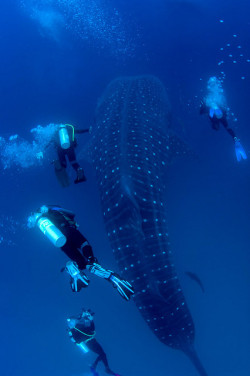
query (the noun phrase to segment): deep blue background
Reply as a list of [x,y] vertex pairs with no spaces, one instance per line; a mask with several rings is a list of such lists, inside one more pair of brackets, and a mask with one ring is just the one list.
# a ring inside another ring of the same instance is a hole
[[[236,163],[232,141],[223,129],[217,133],[211,130],[207,119],[198,115],[199,102],[204,93],[207,79],[212,75],[219,75],[222,70],[227,74],[224,86],[228,102],[239,121],[232,124],[248,153],[250,149],[249,112],[250,88],[250,65],[245,61],[250,58],[250,6],[248,1],[169,1],[163,0],[105,1],[109,6],[118,8],[128,35],[136,36],[133,57],[114,56],[108,48],[100,50],[94,42],[88,43],[66,29],[62,29],[59,43],[42,32],[37,22],[29,17],[29,11],[21,9],[19,1],[2,0],[0,4],[0,111],[1,137],[17,133],[24,138],[30,138],[29,130],[38,124],[45,125],[51,122],[67,122],[86,127],[93,123],[96,103],[108,83],[119,75],[154,74],[162,80],[168,91],[173,113],[173,126],[188,143],[198,158],[177,160],[169,167],[167,178],[168,220],[173,252],[180,279],[196,325],[196,349],[210,376],[248,376],[250,371],[249,356],[250,315],[249,294],[249,239],[250,208],[249,193],[249,161]],[[39,231],[27,231],[24,224],[30,211],[44,203],[57,203],[76,212],[80,228],[92,245],[96,255],[105,267],[116,269],[105,232],[93,170],[87,162],[82,161],[88,177],[88,183],[62,190],[56,182],[50,165],[21,171],[13,169],[1,171],[1,220],[8,227],[8,216],[17,221],[16,231],[5,229],[6,239],[1,244],[1,360],[2,374],[8,376],[75,376],[88,374],[88,365],[93,359],[92,353],[85,356],[68,340],[65,321],[68,316],[79,312],[82,306],[89,307],[96,312],[97,337],[107,353],[111,368],[125,376],[166,376],[194,376],[195,370],[183,354],[165,347],[152,334],[132,303],[125,303],[105,281],[92,277],[90,287],[76,296],[70,291],[67,276],[59,272],[66,260],[63,253],[52,247]],[[197,272],[207,291],[203,295],[198,286],[185,275],[185,271]],[[241,45],[244,59],[237,58],[237,64],[232,64],[225,51],[219,50],[231,43],[229,50],[235,57],[239,52],[236,45]],[[79,150],[89,137],[81,136]],[[11,239],[16,245],[7,246],[6,241]],[[225,60],[225,64],[218,66],[220,60]],[[232,35],[237,33],[237,43]]]

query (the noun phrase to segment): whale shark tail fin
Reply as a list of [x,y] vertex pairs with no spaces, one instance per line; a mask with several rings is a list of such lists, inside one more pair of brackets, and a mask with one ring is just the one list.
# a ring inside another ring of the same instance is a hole
[[183,351],[191,361],[196,368],[200,376],[208,376],[208,375],[199,358],[194,348],[190,343],[188,346],[182,349]]

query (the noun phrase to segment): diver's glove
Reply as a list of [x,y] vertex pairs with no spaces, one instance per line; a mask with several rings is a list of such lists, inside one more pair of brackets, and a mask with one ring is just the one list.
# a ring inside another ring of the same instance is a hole
[[71,278],[71,287],[73,292],[79,292],[83,287],[87,287],[89,283],[89,279],[87,277],[84,272],[79,270],[78,267],[77,263],[72,261],[68,261],[70,262],[67,262],[65,269],[63,269],[67,271]]
[[234,137],[235,146],[235,150],[236,156],[238,163],[242,159],[246,160],[247,158],[247,156],[244,149],[241,144],[239,139],[236,138],[238,137]]
[[122,278],[118,275],[112,272],[111,271],[111,275],[109,279],[112,284],[114,288],[116,288],[119,294],[127,301],[129,301],[130,297],[134,294],[134,291],[132,286],[128,281],[121,279]]

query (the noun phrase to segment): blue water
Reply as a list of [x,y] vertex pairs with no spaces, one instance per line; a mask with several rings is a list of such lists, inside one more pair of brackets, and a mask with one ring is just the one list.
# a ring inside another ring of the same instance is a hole
[[[249,281],[250,258],[249,253],[249,160],[237,163],[232,140],[222,127],[219,132],[213,131],[206,116],[199,116],[199,104],[206,92],[207,79],[212,76],[222,77],[224,90],[230,111],[229,122],[250,156],[250,133],[248,129],[250,89],[250,32],[249,5],[247,1],[169,1],[157,0],[135,1],[25,0],[5,0],[0,3],[0,41],[1,47],[0,74],[0,135],[7,143],[10,136],[16,135],[31,145],[34,137],[30,130],[40,125],[44,127],[51,123],[72,123],[83,129],[95,124],[95,110],[100,97],[111,80],[117,77],[149,74],[157,76],[166,87],[172,110],[172,128],[188,145],[195,157],[175,159],[169,167],[166,176],[167,217],[172,251],[179,278],[196,327],[195,347],[208,374],[212,376],[246,376],[250,373],[249,354]],[[95,253],[104,266],[117,270],[103,222],[98,189],[93,168],[84,157],[84,148],[91,136],[79,135],[78,155],[88,178],[88,182],[63,189],[57,183],[50,162],[55,158],[50,148],[43,159],[25,167],[14,162],[7,167],[1,150],[1,183],[0,242],[2,259],[1,266],[1,366],[3,375],[14,376],[89,376],[89,365],[96,357],[92,354],[83,355],[68,338],[66,330],[66,317],[79,313],[82,307],[94,309],[97,338],[106,351],[111,368],[124,376],[166,376],[192,376],[197,374],[192,364],[182,353],[161,344],[143,320],[133,302],[126,303],[108,283],[91,275],[90,287],[79,294],[71,293],[67,276],[59,271],[67,260],[65,255],[53,246],[38,231],[26,229],[26,219],[31,211],[45,203],[59,204],[75,212],[81,230],[91,243]],[[204,295],[199,286],[184,273],[188,271],[196,272],[206,289]],[[100,365],[100,375],[105,374]]]

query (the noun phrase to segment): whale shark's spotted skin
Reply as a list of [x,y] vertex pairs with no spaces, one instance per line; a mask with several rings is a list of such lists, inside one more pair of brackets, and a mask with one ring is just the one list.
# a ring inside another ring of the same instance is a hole
[[101,201],[105,223],[114,254],[122,275],[132,283],[135,290],[134,301],[150,327],[162,342],[175,348],[183,348],[194,341],[194,326],[181,289],[172,260],[169,244],[164,198],[164,190],[163,177],[167,163],[171,155],[178,153],[178,145],[171,145],[171,138],[168,133],[169,106],[164,87],[157,78],[150,76],[144,76],[135,78],[121,78],[114,81],[107,88],[97,107],[96,120],[97,126],[93,135],[93,142],[91,150],[91,158],[95,167],[101,195]]

